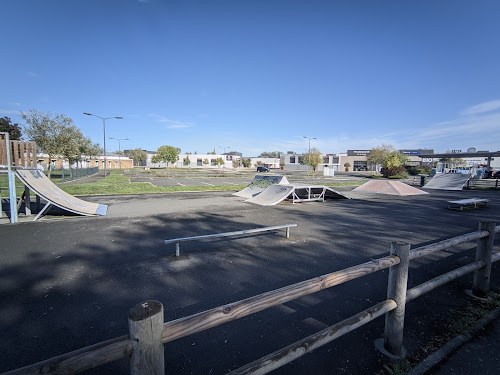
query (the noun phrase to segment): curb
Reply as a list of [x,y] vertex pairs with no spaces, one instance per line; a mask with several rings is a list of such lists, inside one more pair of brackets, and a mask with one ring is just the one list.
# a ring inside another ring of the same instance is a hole
[[447,343],[435,352],[430,355],[408,372],[408,375],[424,375],[437,365],[442,362],[454,352],[473,338],[481,330],[488,324],[500,317],[500,307],[492,311],[487,315],[479,320],[475,326],[471,330],[456,337]]

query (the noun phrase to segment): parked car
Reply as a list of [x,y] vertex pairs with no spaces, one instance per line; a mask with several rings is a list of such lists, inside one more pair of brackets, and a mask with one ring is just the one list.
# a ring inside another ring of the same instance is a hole
[[494,172],[491,178],[498,179],[500,179],[500,171],[495,171],[497,172]]
[[260,164],[257,168],[257,172],[269,172],[270,170],[270,168],[264,166],[260,166]]

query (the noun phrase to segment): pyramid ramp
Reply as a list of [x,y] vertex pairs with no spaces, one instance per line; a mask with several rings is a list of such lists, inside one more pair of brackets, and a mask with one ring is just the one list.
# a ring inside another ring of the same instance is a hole
[[401,196],[421,195],[430,194],[426,192],[414,187],[408,185],[400,181],[384,180],[370,180],[364,184],[352,190],[354,191],[361,192],[368,192],[373,193],[394,195]]
[[233,193],[233,195],[245,198],[250,198],[259,194],[265,190],[269,186],[275,184],[285,185],[290,184],[285,176],[256,175],[250,184],[245,188],[239,192]]
[[284,185],[280,184],[278,185],[271,185],[259,194],[251,198],[246,200],[246,202],[252,203],[264,206],[275,205],[286,199],[291,199],[294,203],[312,201],[323,201],[328,198],[343,199],[349,199],[347,196],[328,187],[319,185],[306,185],[298,184],[290,185],[292,184]]
[[472,177],[473,176],[469,174],[455,173],[444,173],[442,174],[437,174],[429,180],[429,182],[423,187],[426,189],[451,190],[462,190],[463,188]]
[[74,213],[88,216],[97,215],[106,215],[108,206],[84,201],[65,192],[55,185],[42,171],[35,169],[16,169],[16,175],[22,183],[37,195],[47,201],[46,205],[34,220],[36,220],[52,205],[56,206],[64,210]]

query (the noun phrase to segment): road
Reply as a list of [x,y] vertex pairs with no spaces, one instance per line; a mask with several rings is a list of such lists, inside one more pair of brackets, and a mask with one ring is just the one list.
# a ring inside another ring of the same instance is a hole
[[[403,198],[375,195],[364,195],[352,200],[337,200],[265,207],[249,204],[227,192],[184,193],[161,195],[84,197],[84,199],[109,205],[108,215],[104,217],[59,216],[55,212],[39,221],[0,226],[2,247],[0,258],[0,351],[0,373],[127,333],[127,313],[133,305],[149,299],[160,300],[164,305],[166,322],[386,255],[393,240],[405,240],[416,246],[476,230],[480,219],[499,220],[500,196],[497,191],[466,191],[452,192],[434,191],[429,195]],[[387,272],[384,271],[311,295],[165,345],[167,372],[177,374],[223,374],[350,316],[384,299],[386,294]],[[378,320],[278,370],[276,374],[349,374],[372,373],[387,360],[374,349],[373,341],[383,333],[383,318]],[[466,276],[409,304],[405,324],[405,346],[410,353],[429,340],[444,324],[448,308],[461,309],[467,301],[463,290],[471,286],[472,276]],[[474,243],[453,248],[411,263],[409,285],[414,286],[437,275],[474,260]],[[283,233],[269,233],[238,238],[182,243],[180,258],[174,258],[174,245],[163,245],[163,239],[248,229],[296,222],[299,226],[290,230],[290,239],[284,238]],[[491,200],[488,208],[463,212],[447,210],[445,200],[484,196]],[[85,372],[91,374],[112,374],[128,372],[128,359]],[[499,286],[500,268],[494,265],[492,285]]]

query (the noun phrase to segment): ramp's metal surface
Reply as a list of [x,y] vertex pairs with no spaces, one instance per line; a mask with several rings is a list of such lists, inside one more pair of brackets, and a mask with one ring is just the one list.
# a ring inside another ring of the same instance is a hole
[[347,196],[329,187],[319,185],[289,184],[287,185],[280,184],[276,185],[271,185],[259,194],[251,198],[246,200],[246,202],[252,203],[265,206],[270,205],[275,205],[288,198],[292,199],[294,203],[298,202],[313,201],[323,201],[327,198],[337,198],[349,199]]
[[50,203],[62,209],[75,213],[89,216],[92,215],[106,215],[107,209],[107,205],[103,205],[84,201],[65,192],[55,185],[42,171],[35,169],[16,169],[16,176],[36,194]]
[[252,203],[265,206],[268,205],[275,205],[279,203],[285,199],[293,193],[294,187],[293,185],[286,185],[274,184],[269,186],[260,193],[256,195],[251,198],[246,200],[246,202]]
[[452,190],[462,190],[466,183],[473,177],[469,174],[455,173],[445,173],[441,174],[437,174],[429,180],[429,182],[423,188],[429,189]]
[[404,196],[430,194],[417,188],[408,185],[404,183],[399,181],[383,180],[372,180],[352,190],[355,191],[362,192],[366,192]]
[[257,175],[256,175],[252,181],[247,187],[240,191],[232,194],[238,196],[245,198],[250,198],[262,192],[269,186],[273,184],[278,184],[285,185],[289,184],[288,179],[284,176]]

